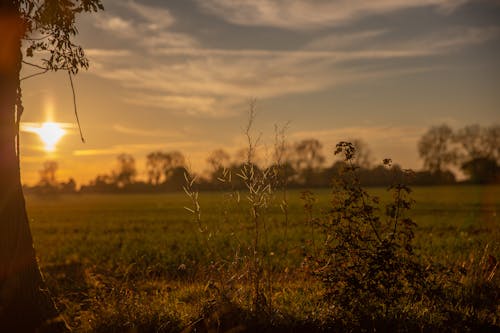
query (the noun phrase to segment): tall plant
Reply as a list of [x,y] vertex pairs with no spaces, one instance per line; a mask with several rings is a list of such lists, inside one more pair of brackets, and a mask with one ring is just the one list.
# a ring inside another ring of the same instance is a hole
[[[336,148],[335,154],[342,154],[345,162],[344,170],[334,185],[333,195],[329,212],[320,224],[326,238],[321,254],[315,257],[317,266],[315,273],[326,286],[327,298],[335,305],[336,315],[352,324],[370,323],[376,326],[379,319],[388,324],[402,314],[402,305],[420,298],[425,272],[414,252],[412,242],[416,225],[407,214],[413,202],[410,196],[411,189],[403,183],[403,179],[399,179],[388,189],[392,194],[392,201],[385,205],[381,204],[378,198],[371,195],[361,187],[357,172],[358,166],[354,163],[356,152],[355,147],[350,142],[340,142]],[[385,160],[384,164],[390,167],[390,160]],[[407,177],[410,172],[405,172],[401,177]]]

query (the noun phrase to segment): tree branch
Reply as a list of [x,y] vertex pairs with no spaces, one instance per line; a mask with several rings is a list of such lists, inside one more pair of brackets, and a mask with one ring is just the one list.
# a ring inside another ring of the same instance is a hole
[[82,131],[81,126],[78,115],[77,109],[76,96],[73,83],[72,76],[72,75],[69,69],[68,72],[68,76],[70,81],[73,97],[74,110],[75,116],[77,123],[79,131],[80,136],[82,143],[85,143],[85,140]]
[[48,70],[48,68],[32,63],[28,62],[24,60],[22,60],[22,63],[30,66],[38,68],[44,70]]
[[44,74],[50,70],[46,69],[41,72],[35,73],[24,77],[19,80],[21,81],[34,77]]

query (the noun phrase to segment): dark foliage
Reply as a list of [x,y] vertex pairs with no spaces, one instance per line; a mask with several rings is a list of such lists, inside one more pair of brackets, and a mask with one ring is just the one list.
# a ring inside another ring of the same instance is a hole
[[[330,210],[319,223],[326,237],[322,253],[314,258],[317,266],[315,273],[326,286],[326,297],[334,306],[335,317],[340,318],[351,327],[378,327],[381,321],[389,326],[384,329],[395,329],[394,325],[398,322],[403,326],[407,315],[404,310],[406,304],[421,301],[427,272],[413,250],[412,241],[416,224],[406,214],[413,202],[409,197],[411,190],[401,182],[397,182],[388,188],[393,194],[393,201],[382,208],[378,198],[372,196],[361,187],[358,171],[359,167],[353,163],[356,152],[354,146],[347,142],[340,142],[335,153],[344,155],[344,160],[341,175],[335,185]],[[398,169],[393,173],[401,181],[409,172]],[[391,161],[386,160],[384,165],[389,166]]]

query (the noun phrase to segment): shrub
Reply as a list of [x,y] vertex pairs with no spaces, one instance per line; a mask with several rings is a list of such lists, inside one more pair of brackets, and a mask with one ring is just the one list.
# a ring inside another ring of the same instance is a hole
[[[406,215],[412,204],[410,197],[411,189],[405,185],[402,178],[410,176],[409,170],[399,174],[400,178],[389,189],[393,194],[393,200],[385,205],[381,204],[378,198],[371,195],[361,187],[357,172],[358,168],[354,162],[356,152],[354,146],[347,142],[340,142],[337,146],[335,154],[343,154],[345,163],[342,174],[335,183],[330,210],[320,219],[319,224],[326,238],[320,253],[312,259],[317,263],[314,274],[319,277],[326,287],[326,298],[331,304],[336,317],[351,328],[361,325],[386,329],[404,323],[409,315],[408,311],[409,305],[422,299],[422,292],[425,281],[426,270],[413,250],[412,242],[416,224]],[[390,165],[390,160],[383,160],[386,166]]]

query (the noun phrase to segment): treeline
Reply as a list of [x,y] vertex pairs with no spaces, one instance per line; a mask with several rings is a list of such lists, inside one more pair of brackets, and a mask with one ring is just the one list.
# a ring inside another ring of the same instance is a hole
[[500,183],[500,125],[494,125],[487,127],[482,127],[478,125],[471,125],[455,130],[446,125],[431,127],[422,137],[418,143],[418,148],[419,154],[424,163],[424,168],[432,174],[437,175],[445,173],[449,173],[452,168],[459,169],[468,177],[467,182],[477,184]]
[[[286,186],[290,188],[310,188],[329,187],[333,178],[340,173],[345,162],[337,161],[325,167],[325,155],[322,143],[315,139],[307,139],[291,144],[286,144],[284,140],[276,142],[271,164],[258,163],[258,158],[252,149],[253,156],[249,156],[249,151],[244,149],[232,156],[223,149],[218,149],[211,152],[206,159],[207,170],[196,177],[197,188],[201,190],[218,190],[222,188],[240,189],[245,186],[241,176],[243,170],[252,164],[252,171],[271,179],[276,186]],[[413,185],[441,185],[458,183],[452,169],[460,170],[469,178],[464,182],[473,184],[500,183],[500,126],[482,127],[475,125],[467,126],[456,131],[445,125],[431,127],[421,138],[418,143],[418,152],[424,163],[424,170],[414,172]],[[97,175],[93,180],[77,189],[76,182],[72,179],[61,183],[56,180],[57,163],[53,161],[45,162],[40,173],[40,180],[37,185],[25,188],[26,192],[45,193],[77,193],[154,192],[177,191],[182,189],[186,182],[186,159],[180,151],[155,151],[147,155],[145,163],[145,179],[140,179],[136,161],[131,154],[122,154],[117,156],[116,167],[108,173]],[[356,148],[355,160],[361,182],[365,186],[387,186],[404,170],[398,165],[376,165],[368,145],[360,140],[351,140]]]

